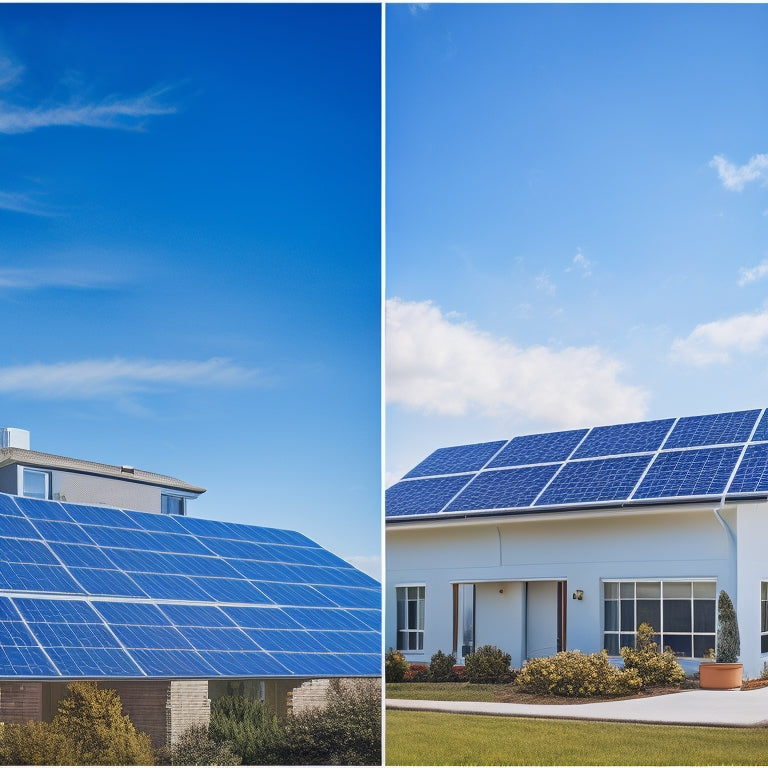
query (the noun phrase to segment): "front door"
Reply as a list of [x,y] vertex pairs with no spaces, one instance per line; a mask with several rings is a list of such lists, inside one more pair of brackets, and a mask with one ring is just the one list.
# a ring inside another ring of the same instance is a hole
[[528,582],[526,586],[527,595],[526,604],[526,640],[527,646],[526,655],[528,659],[553,655],[564,648],[565,644],[564,632],[565,628],[564,615],[565,597],[565,586],[563,582],[551,581]]

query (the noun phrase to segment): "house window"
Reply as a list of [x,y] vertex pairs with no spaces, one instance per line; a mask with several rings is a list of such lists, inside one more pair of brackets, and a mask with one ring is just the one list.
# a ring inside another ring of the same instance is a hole
[[50,474],[45,471],[23,468],[22,477],[22,496],[41,499],[50,499]]
[[646,622],[656,630],[656,640],[662,648],[671,647],[676,656],[691,658],[705,658],[715,646],[716,581],[604,581],[604,646],[610,655],[618,655],[621,647],[634,645],[636,631],[641,623]]
[[405,586],[396,588],[397,600],[397,642],[398,650],[407,651],[418,651],[423,650],[424,622],[425,594],[425,586]]
[[761,653],[764,654],[768,653],[768,582],[764,581],[761,584],[761,621],[760,625],[761,629]]
[[185,515],[185,499],[184,497],[167,494],[161,494],[161,513],[169,515]]

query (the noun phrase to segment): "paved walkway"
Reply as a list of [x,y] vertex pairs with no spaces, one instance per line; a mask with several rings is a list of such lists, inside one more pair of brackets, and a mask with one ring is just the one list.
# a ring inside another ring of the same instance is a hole
[[741,727],[768,726],[768,687],[750,691],[729,691],[689,690],[671,694],[627,700],[572,704],[544,705],[484,702],[427,701],[399,699],[386,699],[387,709],[397,709],[505,716],[634,722],[645,723]]

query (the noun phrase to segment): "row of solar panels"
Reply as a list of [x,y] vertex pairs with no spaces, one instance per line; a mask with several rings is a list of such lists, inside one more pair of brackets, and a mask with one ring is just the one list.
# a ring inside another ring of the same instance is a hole
[[340,610],[120,602],[74,599],[18,598],[0,597],[0,678],[36,677],[41,678],[180,677],[184,678],[378,675],[380,671],[380,613],[372,610]]
[[44,501],[0,494],[0,679],[148,677],[169,678],[367,676],[381,673],[381,591],[378,582],[296,532],[214,521]]
[[768,441],[768,418],[768,412],[753,410],[697,417],[662,420],[526,436],[507,440],[437,450],[402,479],[386,491],[386,517],[536,508],[631,501],[643,501],[768,493]]

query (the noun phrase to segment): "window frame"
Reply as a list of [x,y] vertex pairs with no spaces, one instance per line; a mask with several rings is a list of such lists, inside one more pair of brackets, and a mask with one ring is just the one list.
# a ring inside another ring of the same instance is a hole
[[[662,648],[671,645],[677,658],[696,659],[707,659],[707,652],[715,647],[717,578],[636,578],[602,579],[602,619],[603,647],[614,657],[620,648],[634,643],[638,625],[647,619],[638,616],[638,600],[647,604],[655,602],[658,606],[658,626],[652,621],[656,640]],[[658,596],[638,597],[637,585],[658,585]],[[686,621],[690,620],[690,628],[683,629],[667,628],[673,619]],[[676,585],[688,585],[690,593],[686,596],[672,594]],[[623,608],[631,605],[633,629],[621,628],[629,617]],[[617,629],[608,628],[609,601],[615,604],[615,612],[612,623]],[[696,594],[696,585],[707,585],[710,595]],[[689,615],[685,617],[685,611],[674,615],[684,602],[690,603]],[[608,585],[615,585],[616,597],[608,597]],[[707,629],[697,629],[697,624],[703,619],[707,621]],[[630,590],[622,585],[632,585],[632,595],[621,594]],[[681,645],[687,645],[691,652],[681,649]],[[697,602],[710,604],[697,606]],[[702,610],[706,612],[704,616],[700,615]]]
[[761,580],[760,605],[760,640],[761,646],[760,655],[768,655],[768,580]]
[[[397,650],[404,653],[422,653],[424,649],[424,631],[426,607],[426,585],[422,583],[415,584],[400,584],[395,586],[396,596],[396,642]],[[411,603],[415,604],[415,613],[413,616],[409,607]],[[411,597],[410,590],[417,590],[416,597]],[[410,647],[414,639],[416,647]],[[411,624],[411,619],[415,619],[413,627]],[[407,637],[407,643],[403,639]],[[401,610],[401,605],[405,606]]]
[[[19,466],[19,496],[29,498],[33,498],[51,500],[52,484],[51,472],[46,470],[33,467]],[[42,476],[44,479],[44,496],[36,495],[31,495],[26,492],[26,485],[25,478],[28,473],[31,475]]]
[[[161,494],[161,514],[172,516],[186,516],[187,512],[186,507],[187,497],[181,494],[162,491]],[[173,512],[165,511],[164,504],[166,499],[173,499],[179,501],[180,512]]]

